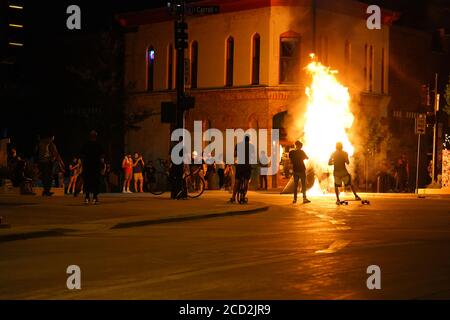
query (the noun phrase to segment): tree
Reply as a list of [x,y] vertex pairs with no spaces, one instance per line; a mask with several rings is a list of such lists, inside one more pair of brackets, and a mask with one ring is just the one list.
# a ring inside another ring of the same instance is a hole
[[443,109],[446,114],[450,116],[450,75],[449,78],[444,95],[444,96],[446,103]]
[[[116,165],[119,161],[123,152],[123,140],[125,128],[124,109],[125,103],[123,85],[123,34],[119,31],[113,31],[84,35],[78,39],[70,39],[66,46],[75,49],[70,51],[76,53],[69,58],[66,70],[70,78],[66,90],[72,104],[69,108],[69,113],[65,119],[73,123],[74,116],[78,122],[77,131],[86,135],[92,129],[97,130],[105,145],[108,155]],[[76,46],[83,49],[75,50]]]

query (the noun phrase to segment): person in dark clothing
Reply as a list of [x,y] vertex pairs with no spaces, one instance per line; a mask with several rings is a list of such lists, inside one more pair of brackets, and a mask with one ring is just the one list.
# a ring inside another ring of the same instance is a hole
[[[172,161],[169,171],[169,178],[171,182],[171,199],[176,199],[178,200],[183,199],[187,199],[187,191],[184,185],[183,175],[184,171],[184,163],[176,164]],[[183,159],[186,156],[184,146],[177,155]],[[171,157],[172,149],[177,145],[173,145],[169,153],[170,158]],[[180,137],[178,142],[180,143],[183,141],[183,137]]]
[[27,162],[17,155],[17,152],[15,148],[12,148],[8,156],[7,161],[7,167],[9,174],[9,176],[12,182],[14,187],[20,187],[21,194],[28,194],[26,195],[34,194],[32,190],[32,179],[26,175],[29,174],[29,170],[27,170]]
[[397,164],[395,169],[396,187],[397,192],[406,192],[408,191],[409,169],[409,164],[407,158],[405,154],[404,154],[398,159]]
[[250,136],[245,134],[244,140],[238,143],[235,147],[235,155],[237,158],[235,177],[235,183],[233,189],[232,196],[229,202],[234,204],[236,201],[236,197],[237,193],[242,181],[244,182],[244,195],[245,201],[247,201],[246,196],[250,179],[251,178],[252,166],[251,162],[256,159],[255,149],[254,145],[250,143]]
[[98,195],[100,191],[100,184],[102,165],[102,160],[104,153],[102,146],[97,142],[97,131],[91,131],[89,135],[89,140],[86,142],[81,151],[83,167],[83,174],[85,199],[85,203],[88,204],[90,201],[90,194],[94,195],[93,196],[93,203],[96,204],[98,203]]
[[357,194],[353,185],[352,182],[351,176],[347,170],[346,165],[349,165],[349,158],[347,152],[343,151],[343,146],[341,142],[337,142],[336,145],[336,151],[332,153],[329,160],[328,165],[334,165],[334,173],[333,171],[334,178],[336,198],[337,198],[336,204],[340,205],[341,204],[339,196],[339,188],[343,183],[345,187],[350,187],[355,197],[355,200],[362,200]]
[[294,196],[293,203],[297,202],[298,183],[300,179],[301,181],[302,190],[303,196],[303,203],[308,203],[311,201],[306,198],[306,168],[304,162],[308,157],[302,149],[303,145],[300,141],[295,141],[295,149],[289,152],[289,157],[292,163],[294,176]]
[[38,147],[39,169],[41,174],[41,178],[43,186],[43,196],[51,196],[54,194],[51,192],[53,169],[54,161],[60,158],[58,152],[54,143],[54,137],[55,136],[51,135],[46,138],[40,139]]
[[109,178],[111,170],[110,165],[106,160],[106,159],[102,157],[101,160],[101,168],[100,173],[101,171],[100,188],[100,192],[103,193],[109,193],[110,191]]
[[156,181],[155,172],[156,174],[156,169],[153,164],[153,162],[152,160],[148,160],[144,170],[145,174],[145,175],[144,179],[147,190],[148,191],[152,190],[152,187],[153,185]]

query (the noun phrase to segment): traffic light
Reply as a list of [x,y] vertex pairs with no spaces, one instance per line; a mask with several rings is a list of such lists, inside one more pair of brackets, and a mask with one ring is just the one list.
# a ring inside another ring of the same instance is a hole
[[176,104],[172,102],[162,102],[161,105],[161,123],[168,123],[170,124],[175,123],[176,119]]
[[427,112],[426,115],[426,123],[428,127],[431,127],[435,125],[436,123],[436,116],[434,112]]
[[187,29],[188,27],[186,22],[178,22],[178,20],[175,24],[175,39],[176,49],[184,49],[188,48],[188,36]]
[[430,89],[429,85],[422,85],[421,88],[421,104],[424,106],[428,107],[431,105],[430,98]]
[[183,106],[184,110],[188,110],[194,108],[195,104],[195,98],[191,96],[184,96],[182,99]]

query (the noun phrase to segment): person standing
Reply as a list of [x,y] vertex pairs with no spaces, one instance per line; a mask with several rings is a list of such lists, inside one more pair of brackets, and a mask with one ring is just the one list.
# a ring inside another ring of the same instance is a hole
[[223,158],[223,155],[220,155],[219,160],[216,164],[217,172],[219,179],[219,188],[221,191],[224,186],[224,176],[225,164],[222,158]]
[[42,196],[52,196],[54,192],[51,192],[53,167],[55,160],[60,158],[59,154],[56,147],[54,143],[54,135],[50,135],[46,137],[39,140],[38,149],[39,169],[41,174],[41,178],[43,186],[43,191]]
[[[261,174],[261,170],[259,170],[259,186],[260,190],[267,190],[268,186],[267,179],[267,175],[263,174]],[[260,168],[267,168],[269,165],[269,160],[266,155],[265,151],[261,151],[260,154],[260,161],[259,159]]]
[[146,185],[147,191],[151,191],[153,189],[152,187],[153,185],[156,181],[155,172],[156,174],[156,169],[153,164],[153,162],[152,160],[148,160],[144,170],[145,174],[144,180],[146,183]]
[[123,188],[122,193],[131,193],[130,189],[129,191],[131,180],[132,180],[133,166],[133,162],[131,158],[131,154],[126,154],[122,162],[122,168],[124,172],[124,177]]
[[350,187],[355,197],[355,200],[360,200],[362,199],[358,196],[352,183],[351,176],[347,170],[346,165],[350,165],[348,154],[347,152],[343,151],[343,146],[341,142],[337,142],[336,145],[336,151],[332,153],[329,160],[328,165],[334,165],[334,178],[336,198],[337,198],[336,204],[340,205],[341,204],[339,196],[339,188],[343,183],[345,187],[351,186]]
[[[141,155],[135,151],[134,155],[133,170],[134,188],[135,192],[138,192],[143,193],[143,185],[144,183],[143,172],[145,164],[143,159]],[[138,187],[138,182],[139,184],[139,190]]]
[[103,149],[97,140],[97,132],[93,130],[89,134],[89,138],[83,147],[81,151],[83,166],[84,189],[85,197],[85,202],[87,205],[90,201],[90,195],[93,194],[93,204],[98,204],[98,195],[100,191],[100,184],[102,164],[101,162],[104,155]]
[[78,157],[74,157],[72,161],[69,165],[69,175],[70,177],[67,192],[69,194],[75,193],[76,183],[81,170],[81,162]]
[[[231,200],[230,198],[229,203],[236,203],[236,196],[241,185],[242,184],[245,202],[248,202],[246,197],[248,189],[249,182],[251,177],[252,167],[252,161],[256,159],[255,149],[254,145],[250,143],[250,138],[249,134],[244,136],[244,141],[239,142],[235,147],[236,164],[235,179]],[[243,152],[243,154],[239,153]]]
[[311,201],[306,198],[306,168],[304,162],[308,157],[302,149],[303,145],[300,141],[295,141],[295,149],[289,152],[289,157],[291,161],[293,169],[294,185],[294,199],[293,201],[294,205],[297,201],[297,197],[298,187],[299,180],[301,180],[302,191],[303,195],[303,203],[308,203]]

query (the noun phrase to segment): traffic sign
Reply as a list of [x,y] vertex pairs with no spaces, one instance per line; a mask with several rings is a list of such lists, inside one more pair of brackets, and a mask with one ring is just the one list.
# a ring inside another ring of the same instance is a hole
[[189,15],[199,15],[218,14],[220,11],[220,7],[218,6],[186,6],[186,13]]
[[421,135],[422,135],[426,133],[426,115],[424,114],[420,114],[416,117],[415,126],[415,133]]

